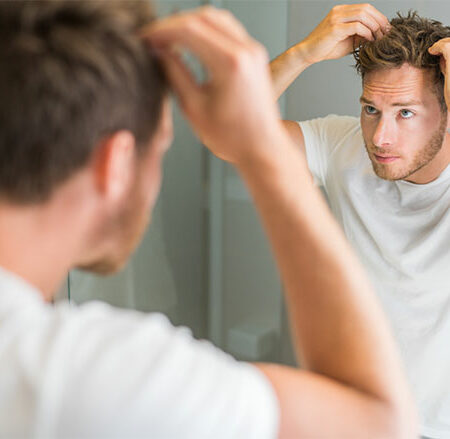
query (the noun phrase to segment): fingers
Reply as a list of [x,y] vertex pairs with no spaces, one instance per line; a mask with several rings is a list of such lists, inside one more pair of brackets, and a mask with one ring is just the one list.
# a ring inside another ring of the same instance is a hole
[[448,66],[450,59],[450,38],[445,38],[440,40],[430,47],[428,50],[431,55],[437,56],[441,56],[440,62],[440,66],[441,72],[445,75],[447,74]]
[[373,17],[377,22],[378,23],[383,34],[387,33],[390,30],[391,26],[389,21],[387,17],[370,4],[366,4],[364,5],[363,6],[365,11]]
[[344,23],[341,27],[341,36],[343,40],[346,37],[352,36],[356,35],[366,40],[371,41],[375,39],[371,30],[360,22],[351,22],[349,23]]
[[242,44],[248,42],[251,38],[244,27],[229,11],[208,6],[205,6],[199,9],[201,12],[200,16],[203,21],[215,29],[231,38],[233,38],[236,43],[240,43]]
[[176,45],[189,50],[200,59],[200,60],[213,75],[219,75],[223,69],[223,66],[238,49],[235,39],[211,26],[203,20],[198,12],[191,12],[189,13],[179,14],[156,22],[145,29],[141,35],[149,41],[152,46],[165,50]]
[[450,107],[450,102],[449,77],[450,45],[450,38],[446,38],[440,40],[431,46],[428,50],[431,55],[440,56],[440,69],[445,78],[445,85],[444,94],[446,103],[448,110]]
[[445,56],[449,54],[450,54],[450,38],[445,38],[438,41],[429,48],[428,50],[430,54],[437,56],[441,55]]
[[[333,8],[332,12],[334,16],[334,20],[341,23],[347,23],[358,22],[368,28],[372,33],[374,38],[380,38],[389,31],[390,27],[388,19],[375,8],[373,6],[366,4],[361,4],[359,5],[343,5]],[[366,38],[373,41],[372,39]]]
[[444,57],[441,57],[440,60],[440,69],[442,73],[446,76],[447,66],[447,65],[446,61]]
[[343,21],[345,23],[359,22],[360,23],[370,30],[374,38],[381,38],[383,35],[382,31],[381,31],[379,23],[369,14],[363,14],[358,12],[353,15],[344,18]]
[[158,55],[162,62],[172,88],[179,102],[180,108],[188,114],[188,110],[189,104],[195,105],[201,97],[200,88],[192,74],[176,52],[172,50],[166,50],[158,54]]

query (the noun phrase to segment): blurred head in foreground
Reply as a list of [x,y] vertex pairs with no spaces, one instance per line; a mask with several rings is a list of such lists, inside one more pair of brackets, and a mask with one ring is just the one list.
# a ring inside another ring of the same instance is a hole
[[80,227],[84,227],[74,263],[80,267],[100,273],[110,273],[120,268],[138,243],[148,221],[159,190],[161,175],[161,159],[171,140],[171,121],[167,100],[167,85],[159,65],[139,37],[139,29],[154,18],[149,2],[137,1],[113,1],[104,2],[53,0],[49,1],[17,1],[0,3],[0,97],[0,204],[27,208],[50,206],[55,199],[63,196],[67,206],[77,206]]

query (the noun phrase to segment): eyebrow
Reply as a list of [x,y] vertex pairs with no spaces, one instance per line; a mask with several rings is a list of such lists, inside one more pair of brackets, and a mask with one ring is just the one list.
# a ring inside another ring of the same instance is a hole
[[[391,105],[391,106],[396,107],[406,107],[418,105],[422,105],[423,104],[419,101],[415,100],[410,100],[412,101],[400,102],[396,102],[392,104]],[[361,103],[363,103],[375,106],[375,104],[371,101],[365,98],[366,97],[361,97],[360,100]]]

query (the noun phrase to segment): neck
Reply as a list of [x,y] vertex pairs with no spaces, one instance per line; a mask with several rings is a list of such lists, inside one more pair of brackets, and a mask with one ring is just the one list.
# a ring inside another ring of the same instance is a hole
[[50,202],[41,204],[23,206],[4,202],[0,202],[0,266],[5,269],[21,277],[39,290],[45,300],[50,301],[76,260],[78,255],[82,253],[81,246],[87,236],[92,218],[89,207],[80,203],[80,197],[74,187],[58,190],[58,195],[54,196]]
[[450,163],[450,135],[446,132],[444,139],[442,147],[433,159],[426,165],[422,168],[417,171],[406,178],[406,181],[417,184],[426,184],[436,180],[447,167]]
[[46,300],[50,300],[53,294],[63,280],[64,275],[68,270],[70,265],[66,259],[57,257],[59,248],[65,245],[64,241],[60,241],[50,234],[47,225],[40,220],[39,212],[30,212],[31,209],[11,208],[2,204],[0,208],[0,266],[26,280],[38,289]]

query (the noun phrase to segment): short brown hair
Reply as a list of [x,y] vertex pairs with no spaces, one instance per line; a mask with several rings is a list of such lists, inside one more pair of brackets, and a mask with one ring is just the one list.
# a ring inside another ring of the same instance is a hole
[[443,38],[450,37],[450,27],[444,25],[438,21],[420,17],[416,11],[409,11],[407,15],[403,16],[399,13],[390,22],[392,27],[386,35],[374,41],[364,41],[354,52],[356,63],[356,69],[363,79],[366,74],[372,71],[387,68],[399,68],[405,63],[420,69],[426,69],[432,72],[435,84],[435,90],[440,101],[443,111],[447,110],[444,97],[444,83],[445,79],[440,69],[440,57],[429,54],[428,49],[436,42]]
[[134,135],[140,151],[148,144],[158,124],[167,87],[161,68],[138,35],[138,30],[155,17],[148,1],[84,1],[58,0],[30,1],[16,0],[0,3],[0,198],[17,203],[35,203],[47,200],[57,186],[86,164],[99,141],[105,136],[121,129],[130,130]]

